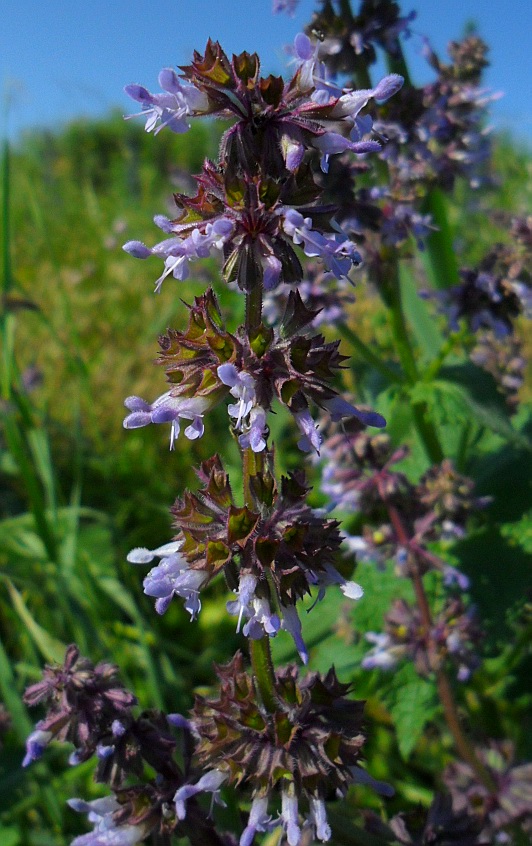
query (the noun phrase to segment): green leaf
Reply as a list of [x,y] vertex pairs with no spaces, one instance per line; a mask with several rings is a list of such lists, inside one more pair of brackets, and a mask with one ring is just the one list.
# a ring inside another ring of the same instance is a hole
[[18,846],[21,842],[21,835],[19,831],[16,827],[12,826],[6,827],[0,824],[0,843],[4,846]]
[[419,676],[412,663],[408,663],[395,670],[388,703],[395,726],[399,749],[403,758],[407,760],[421,737],[426,723],[432,719],[439,709],[434,683]]
[[445,289],[460,283],[457,257],[454,245],[454,239],[449,222],[448,213],[448,201],[443,191],[434,187],[428,194],[423,205],[423,212],[431,215],[436,228],[429,235],[426,242],[426,249],[423,254],[426,269],[431,280],[433,287],[440,289]]
[[443,345],[445,340],[439,329],[435,318],[430,312],[427,302],[421,298],[414,279],[406,262],[400,262],[400,283],[401,299],[405,315],[415,337],[418,346],[426,359],[431,360],[436,357]]
[[503,398],[497,391],[493,378],[480,368],[468,363],[442,368],[439,378],[431,384],[417,384],[410,389],[412,401],[425,402],[431,407],[431,411],[445,422],[456,424],[469,420],[495,433],[516,445],[532,448],[530,440],[512,426]]
[[530,511],[519,520],[515,522],[501,525],[501,534],[508,542],[511,546],[519,546],[527,553],[532,555],[532,511]]
[[21,595],[17,590],[9,579],[5,578],[6,583],[14,608],[40,652],[46,660],[51,662],[62,663],[66,649],[66,645],[56,638],[51,635],[42,627],[38,624],[29,611]]
[[26,709],[21,697],[17,690],[15,679],[10,661],[3,644],[0,639],[0,696],[8,711],[11,717],[13,726],[15,730],[20,743],[24,743],[26,738],[32,729],[32,724],[28,717]]

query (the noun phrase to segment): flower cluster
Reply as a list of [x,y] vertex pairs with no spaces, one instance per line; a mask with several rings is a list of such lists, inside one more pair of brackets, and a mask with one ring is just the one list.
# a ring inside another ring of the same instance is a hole
[[[390,786],[374,781],[362,766],[364,702],[353,699],[351,685],[339,682],[335,669],[302,675],[295,665],[275,669],[270,641],[282,632],[290,634],[302,664],[310,661],[300,616],[305,599],[311,611],[335,585],[348,599],[359,600],[364,591],[337,562],[343,542],[361,559],[394,563],[397,574],[410,580],[417,605],[396,598],[384,619],[384,632],[370,632],[362,669],[391,669],[407,658],[427,683],[435,677],[446,719],[466,764],[451,765],[444,776],[453,798],[437,796],[421,823],[397,816],[387,825],[368,813],[365,827],[382,841],[409,844],[503,842],[515,823],[526,825],[531,776],[529,766],[514,766],[506,746],[476,753],[462,734],[447,672],[465,682],[479,665],[480,627],[464,597],[469,579],[445,560],[446,548],[464,535],[469,518],[487,503],[448,459],[436,462],[415,481],[400,465],[409,450],[365,429],[386,426],[380,413],[351,404],[343,397],[341,341],[320,334],[318,326],[343,321],[353,269],[364,261],[391,317],[404,374],[380,361],[360,340],[359,346],[382,374],[414,396],[417,364],[408,367],[408,328],[401,313],[398,257],[423,246],[435,228],[429,211],[435,188],[450,189],[458,176],[478,185],[488,146],[481,115],[489,97],[480,85],[486,49],[476,36],[449,45],[450,65],[425,50],[437,80],[423,88],[403,90],[403,76],[392,71],[373,86],[367,69],[383,50],[391,70],[405,70],[399,36],[409,34],[414,13],[403,16],[393,0],[361,0],[357,14],[347,13],[347,4],[325,0],[311,27],[294,39],[292,77],[262,76],[259,56],[244,51],[230,58],[214,40],[177,73],[168,67],[159,73],[160,94],[132,84],[125,90],[141,107],[147,132],[186,132],[194,117],[215,116],[228,122],[216,161],[206,160],[194,181],[193,196],[175,193],[175,217],[154,217],[165,237],[152,246],[130,239],[123,249],[134,258],[163,260],[155,291],[169,278],[186,281],[196,261],[220,253],[223,282],[246,300],[242,325],[230,327],[212,287],[188,305],[186,329],[169,328],[159,339],[158,365],[164,369],[168,389],[153,401],[129,395],[125,429],[168,423],[172,449],[183,428],[187,440],[202,438],[207,413],[226,402],[229,428],[241,461],[242,492],[237,491],[218,453],[199,464],[199,490],[181,492],[171,508],[173,538],[154,549],[135,547],[126,558],[130,563],[149,567],[142,584],[161,616],[178,597],[193,621],[201,613],[202,593],[216,579],[227,587],[226,609],[247,641],[251,669],[242,651],[216,669],[216,693],[196,696],[190,716],[135,710],[136,698],[120,684],[115,666],[91,663],[69,646],[63,667],[46,667],[43,680],[28,689],[24,701],[48,707],[29,739],[24,765],[39,759],[52,739],[74,744],[71,765],[96,757],[96,779],[109,785],[110,795],[93,801],[70,800],[72,810],[88,815],[93,831],[75,839],[72,846],[133,846],[147,839],[162,844],[185,838],[194,846],[241,846],[279,829],[282,842],[294,846],[332,839],[326,804],[359,782],[391,796]],[[463,285],[446,293],[453,320],[498,338],[509,334],[529,295],[530,221],[515,225],[517,247],[495,245],[478,269],[462,270]],[[349,518],[352,534],[343,537],[328,510],[311,508],[306,477],[301,469],[278,476],[268,417],[281,408],[299,431],[298,446],[322,466],[322,493]],[[212,816],[232,791],[239,792],[249,808],[238,835],[218,832]],[[421,439],[432,426],[422,401],[415,401]],[[429,572],[439,591],[433,609],[425,592],[424,579]],[[370,182],[368,153],[376,154],[380,183]],[[277,2],[276,11],[294,12],[295,2]],[[208,817],[202,805],[206,793],[212,801]],[[310,272],[303,271],[303,256],[312,260]]]
[[252,337],[241,327],[234,336],[226,330],[214,292],[209,289],[203,296],[196,298],[194,306],[189,306],[189,324],[185,333],[170,329],[160,340],[161,352],[158,363],[164,366],[171,388],[151,404],[136,395],[126,399],[125,404],[130,412],[124,420],[124,428],[133,429],[153,423],[171,423],[170,448],[179,434],[181,420],[191,420],[185,431],[186,437],[192,440],[202,436],[204,430],[203,415],[229,394],[237,401],[228,405],[228,413],[241,447],[250,447],[255,452],[262,452],[266,446],[268,432],[266,417],[274,398],[290,411],[301,433],[300,446],[304,451],[319,450],[321,439],[309,410],[309,401],[329,412],[332,421],[351,416],[364,425],[380,427],[385,425],[384,417],[375,412],[355,407],[342,399],[328,382],[344,359],[338,352],[339,342],[326,343],[323,336],[300,332],[316,318],[317,312],[306,308],[297,292],[291,291],[285,305],[284,313],[276,331],[262,324],[255,329]]
[[479,841],[480,846],[496,843],[503,844],[517,842],[513,839],[521,834],[525,837],[532,836],[532,764],[515,764],[515,751],[511,742],[491,742],[489,747],[478,749],[478,755],[487,768],[494,783],[492,791],[487,790],[467,763],[457,762],[449,764],[444,774],[444,781],[452,796],[454,808],[459,812],[467,812],[477,818],[481,830]]
[[124,688],[117,677],[117,667],[103,662],[95,666],[87,659],[80,658],[78,648],[73,645],[67,649],[64,665],[60,667],[47,667],[44,672],[43,680],[29,687],[25,694],[24,699],[28,706],[43,702],[49,707],[46,718],[38,723],[36,729],[28,739],[24,765],[30,764],[41,756],[51,740],[69,741],[75,745],[74,757],[76,762],[84,761],[94,754],[103,738],[107,738],[106,746],[110,746],[125,733],[125,724],[129,721],[131,708],[136,702],[136,698]]
[[127,556],[130,563],[147,564],[157,557],[161,560],[144,579],[144,593],[156,598],[156,610],[163,614],[174,596],[180,596],[193,619],[201,609],[200,591],[222,571],[229,588],[237,594],[237,598],[227,603],[228,612],[238,617],[238,629],[244,620],[243,634],[252,639],[275,636],[281,628],[291,633],[303,663],[308,661],[308,653],[301,635],[301,625],[296,608],[298,599],[316,590],[316,599],[322,598],[326,585],[338,584],[345,595],[356,600],[363,594],[357,583],[346,581],[334,567],[334,560],[341,541],[337,523],[319,516],[305,502],[308,491],[301,473],[283,478],[278,491],[272,472],[272,455],[266,454],[267,464],[263,471],[252,476],[250,482],[252,494],[251,506],[238,507],[235,503],[228,476],[217,456],[203,463],[197,474],[204,487],[196,495],[188,492],[171,508],[177,533],[176,540],[154,550],[136,548]]
[[[123,687],[117,676],[117,668],[108,664],[95,665],[80,656],[76,646],[67,647],[63,667],[46,666],[42,680],[26,690],[25,699],[28,705],[46,704],[47,712],[28,739],[25,766],[40,758],[51,740],[75,744],[70,759],[72,766],[95,756],[98,762],[95,773],[96,780],[109,785],[112,792],[105,797],[88,802],[81,799],[70,799],[69,806],[77,812],[86,814],[94,830],[73,840],[72,846],[134,846],[151,835],[166,841],[173,833],[188,836],[192,844],[211,844],[215,846],[231,846],[231,842],[215,832],[212,824],[193,801],[186,821],[181,821],[177,796],[187,782],[175,759],[176,741],[172,728],[190,732],[190,724],[178,714],[166,716],[153,710],[134,716],[135,697]],[[190,779],[198,777],[188,755],[185,765]],[[153,780],[146,780],[146,766],[157,775]],[[217,786],[211,786],[212,791],[217,795]],[[208,789],[207,779],[202,783]]]
[[[427,44],[425,54],[430,67],[437,75],[436,81],[420,88],[405,86],[394,97],[383,102],[376,97],[364,119],[371,123],[375,136],[385,143],[377,155],[383,164],[369,185],[366,176],[366,163],[340,153],[331,160],[329,178],[324,186],[323,198],[336,206],[336,218],[344,231],[355,237],[363,253],[368,277],[385,289],[390,272],[389,260],[398,251],[408,256],[414,243],[420,248],[437,228],[425,201],[435,187],[451,190],[456,179],[465,177],[474,188],[484,180],[484,168],[489,152],[489,133],[484,126],[486,106],[495,98],[481,87],[481,74],[486,65],[486,47],[478,37],[470,36],[459,42],[451,42],[448,49],[451,63],[445,65]],[[326,1],[307,29],[308,34],[318,33],[320,38],[315,62],[328,86],[335,84],[339,74],[356,85],[370,86],[368,69],[376,58],[376,47],[384,52],[391,67],[402,67],[401,34],[408,35],[413,13],[402,18],[397,3],[386,0],[361,2],[358,12],[347,15],[342,5]]]
[[[251,846],[256,833],[283,827],[288,846],[298,846],[303,841],[300,814],[304,814],[303,828],[309,828],[320,841],[329,841],[331,834],[324,801],[331,796],[343,796],[360,771],[360,754],[365,739],[362,729],[363,702],[348,699],[349,686],[339,683],[333,668],[324,677],[314,672],[299,682],[297,667],[288,667],[275,673],[275,711],[269,712],[261,705],[260,694],[252,677],[244,671],[242,656],[238,653],[227,666],[217,668],[221,686],[219,700],[196,697],[192,721],[199,738],[196,756],[204,769],[219,774],[221,781],[240,785],[251,793],[252,803],[246,827],[240,839],[240,846]],[[186,786],[175,798],[183,801],[183,815],[188,812],[184,804],[191,794]],[[268,810],[280,799],[281,809],[276,819]]]
[[434,616],[431,627],[427,629],[423,623],[420,610],[401,599],[395,600],[385,618],[385,633],[366,633],[367,640],[375,645],[361,662],[364,668],[390,670],[406,657],[412,660],[418,673],[426,676],[450,662],[457,666],[457,679],[463,682],[468,680],[471,674],[480,664],[480,659],[476,651],[482,635],[477,623],[474,608],[466,609],[462,598],[447,598],[442,610]]
[[[347,545],[358,557],[383,565],[393,559],[398,574],[417,580],[430,571],[440,572],[445,587],[467,590],[469,579],[434,551],[434,543],[464,537],[466,522],[474,512],[488,504],[489,499],[474,497],[472,481],[458,474],[449,459],[430,468],[415,485],[393,466],[407,455],[405,447],[393,451],[386,435],[370,436],[360,431],[349,431],[345,428],[330,435],[323,446],[322,490],[343,510],[363,517],[363,532],[361,536],[347,536]],[[477,651],[481,637],[474,610],[466,607],[463,599],[451,595],[446,598],[440,610],[431,617],[419,607],[412,606],[403,600],[396,600],[385,620],[384,633],[369,632],[366,638],[374,645],[362,662],[365,668],[392,669],[403,658],[410,657],[421,676],[438,670],[450,662],[456,666],[458,679],[465,682],[480,663]]]
[[236,121],[224,135],[218,165],[206,161],[202,174],[197,179],[199,190],[195,198],[174,195],[180,214],[174,221],[158,215],[154,221],[170,237],[150,248],[138,241],[128,241],[123,249],[140,259],[154,255],[165,260],[165,270],[156,283],[156,291],[168,275],[181,280],[188,277],[190,260],[209,255],[212,248],[224,249],[224,277],[229,281],[236,279],[243,290],[249,289],[255,276],[271,289],[280,281],[295,282],[302,278],[302,269],[292,244],[300,245],[308,256],[320,257],[328,269],[341,279],[361,258],[346,235],[324,235],[321,230],[332,210],[314,205],[319,192],[309,165],[311,152],[320,154],[322,170],[327,170],[330,156],[347,151],[358,155],[380,150],[379,142],[363,139],[371,130],[371,122],[358,115],[372,98],[384,102],[399,90],[403,79],[395,73],[383,78],[375,88],[358,91],[327,86],[320,78],[315,56],[316,51],[306,34],[296,37],[297,71],[287,84],[279,77],[261,77],[258,55],[244,52],[230,61],[218,43],[208,42],[203,56],[196,52],[192,64],[183,68],[183,84],[172,69],[162,71],[159,80],[166,93],[154,96],[137,84],[125,90],[142,104],[148,115],[147,130],[159,124],[183,132],[186,114],[213,114]]
[[471,480],[457,473],[451,462],[447,459],[427,471],[416,484],[411,483],[404,474],[392,467],[407,455],[406,446],[393,450],[388,435],[369,436],[354,425],[332,433],[323,444],[322,490],[336,506],[345,511],[356,512],[364,516],[363,536],[348,538],[349,547],[367,559],[379,562],[394,558],[401,573],[407,574],[415,558],[415,571],[420,567],[423,573],[433,569],[440,570],[447,581],[467,587],[466,577],[448,565],[426,546],[432,542],[459,538],[464,535],[464,527],[470,515],[489,504],[489,498],[473,496]]
[[341,6],[336,10],[332,1],[328,0],[322,4],[322,9],[314,15],[308,28],[309,32],[318,32],[322,40],[320,46],[320,56],[334,76],[351,74],[360,69],[366,69],[377,61],[377,49],[381,49],[392,58],[400,57],[399,35],[410,35],[410,23],[415,19],[416,13],[412,11],[405,16],[401,16],[399,4],[390,0],[362,0],[357,11],[348,17],[344,14]]

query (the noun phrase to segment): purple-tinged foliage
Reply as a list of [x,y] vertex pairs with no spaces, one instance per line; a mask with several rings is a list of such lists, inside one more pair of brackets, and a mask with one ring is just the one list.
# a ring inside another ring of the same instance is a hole
[[341,368],[344,357],[338,353],[339,342],[326,343],[322,335],[309,335],[306,329],[317,313],[306,308],[298,293],[291,292],[286,302],[283,316],[276,332],[263,324],[258,327],[253,338],[248,338],[242,326],[234,336],[226,331],[216,298],[210,288],[202,297],[196,298],[194,306],[189,306],[189,324],[186,333],[171,329],[160,340],[161,352],[158,363],[163,365],[171,388],[151,404],[138,397],[128,397],[125,403],[130,412],[123,424],[126,429],[140,428],[151,423],[171,423],[170,448],[179,435],[181,420],[191,420],[184,434],[192,440],[202,436],[204,428],[203,415],[230,393],[238,402],[229,404],[228,413],[241,447],[261,452],[266,448],[268,433],[266,414],[275,399],[290,410],[302,434],[301,448],[319,451],[320,437],[309,409],[310,402],[328,411],[332,420],[351,417],[368,426],[383,427],[386,420],[375,412],[358,408],[341,399],[328,383],[335,371]]

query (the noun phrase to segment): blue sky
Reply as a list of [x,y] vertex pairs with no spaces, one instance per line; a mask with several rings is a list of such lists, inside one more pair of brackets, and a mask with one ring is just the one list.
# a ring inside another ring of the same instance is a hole
[[[282,72],[285,66],[283,45],[291,42],[318,4],[312,0],[301,0],[295,18],[271,14],[271,0],[165,0],[164,4],[147,0],[57,0],[4,0],[0,33],[0,83],[4,100],[9,97],[9,133],[12,138],[36,125],[55,126],[79,115],[99,116],[115,105],[126,113],[136,109],[122,91],[124,84],[138,81],[152,90],[158,90],[156,81],[160,68],[186,63],[194,48],[202,50],[208,37],[219,40],[228,54],[246,49],[260,53],[264,72]],[[459,37],[466,21],[476,21],[481,35],[489,44],[492,65],[486,75],[486,85],[506,95],[492,106],[492,123],[532,145],[532,3],[528,0],[513,0],[509,4],[494,0],[406,0],[401,4],[405,13],[415,8],[419,14],[412,28],[427,36],[440,54],[450,39]],[[431,77],[419,55],[421,40],[416,36],[407,43],[407,53],[414,80],[421,83]]]

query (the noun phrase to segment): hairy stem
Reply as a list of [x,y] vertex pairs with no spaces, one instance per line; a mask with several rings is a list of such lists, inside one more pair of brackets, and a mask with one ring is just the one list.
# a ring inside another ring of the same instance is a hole
[[[263,706],[268,713],[273,713],[276,709],[275,677],[269,637],[265,634],[260,640],[250,639],[250,655],[257,691]],[[262,280],[256,282],[246,292],[246,332],[251,339],[261,322],[263,291]],[[260,474],[264,466],[264,453],[255,453],[248,447],[242,453],[244,500],[248,507],[253,507],[253,501],[251,487],[251,480],[254,475]]]
[[[457,749],[463,760],[469,764],[480,782],[491,793],[495,793],[497,788],[489,771],[477,755],[472,744],[464,732],[460,720],[458,710],[447,674],[439,664],[436,655],[436,660],[430,664],[434,664],[438,695],[443,708],[445,720],[454,740]],[[423,627],[428,635],[432,627],[432,614],[423,582],[417,563],[417,556],[411,548],[409,535],[396,507],[387,502],[388,513],[398,539],[402,546],[411,551],[411,560],[409,570],[422,620]]]
[[254,677],[257,688],[262,704],[268,713],[274,713],[276,709],[277,699],[275,689],[275,676],[271,652],[270,638],[265,634],[261,639],[255,640],[250,639],[250,653]]

